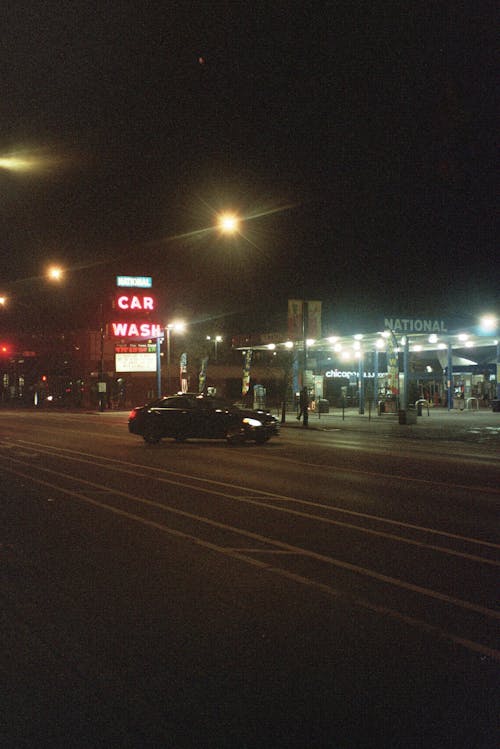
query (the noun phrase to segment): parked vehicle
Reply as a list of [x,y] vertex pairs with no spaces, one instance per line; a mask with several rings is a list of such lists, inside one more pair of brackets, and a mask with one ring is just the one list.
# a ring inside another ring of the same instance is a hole
[[249,410],[240,408],[218,397],[188,393],[160,398],[133,409],[129,416],[128,426],[130,433],[142,436],[147,443],[152,444],[158,443],[163,437],[170,437],[180,442],[190,438],[217,439],[225,439],[229,442],[253,441],[258,444],[264,444],[271,436],[279,434],[279,421],[266,410]]

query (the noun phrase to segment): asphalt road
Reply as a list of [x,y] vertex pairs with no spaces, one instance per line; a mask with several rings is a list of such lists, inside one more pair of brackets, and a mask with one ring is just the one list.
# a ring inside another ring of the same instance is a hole
[[497,605],[499,550],[497,523],[500,489],[497,441],[457,439],[457,430],[422,437],[422,431],[362,428],[326,419],[319,429],[283,428],[281,437],[263,446],[228,447],[224,442],[190,441],[149,446],[127,433],[126,414],[1,412],[0,417],[1,516],[0,521],[2,669],[1,747],[229,747],[237,749],[264,747],[362,747],[491,748],[498,744],[499,611]]

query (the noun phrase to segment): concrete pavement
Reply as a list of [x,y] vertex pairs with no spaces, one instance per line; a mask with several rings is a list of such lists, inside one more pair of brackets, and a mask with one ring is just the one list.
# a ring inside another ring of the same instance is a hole
[[[308,429],[327,431],[334,430],[359,431],[396,436],[410,437],[414,439],[424,439],[428,437],[434,439],[467,441],[479,443],[487,442],[497,444],[500,451],[500,413],[487,409],[458,411],[439,408],[424,409],[422,416],[418,416],[416,424],[399,424],[398,414],[378,414],[376,412],[361,414],[355,408],[345,409],[344,413],[341,408],[330,408],[329,414],[320,414],[310,411]],[[296,412],[288,412],[283,427],[304,429],[302,421],[298,422]]]

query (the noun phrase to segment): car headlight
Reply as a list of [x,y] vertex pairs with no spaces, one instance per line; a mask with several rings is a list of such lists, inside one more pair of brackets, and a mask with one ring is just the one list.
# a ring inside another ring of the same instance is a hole
[[260,427],[263,425],[262,422],[256,419],[248,417],[243,418],[243,423],[249,426],[254,427]]

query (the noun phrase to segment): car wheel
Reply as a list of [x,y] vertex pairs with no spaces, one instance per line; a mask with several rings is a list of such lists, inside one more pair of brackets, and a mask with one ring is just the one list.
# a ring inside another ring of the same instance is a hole
[[265,443],[270,438],[263,434],[257,434],[255,438],[255,443],[260,445]]
[[158,444],[161,440],[162,436],[159,427],[156,425],[152,424],[146,426],[143,436],[144,441],[148,444]]

